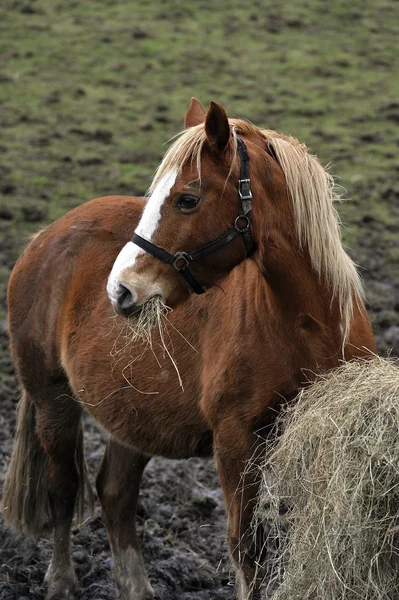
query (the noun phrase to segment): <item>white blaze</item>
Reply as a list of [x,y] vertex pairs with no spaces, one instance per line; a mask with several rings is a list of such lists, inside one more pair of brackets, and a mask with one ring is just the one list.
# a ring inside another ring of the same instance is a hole
[[[136,229],[136,233],[147,240],[152,242],[152,237],[158,226],[161,216],[161,208],[166,199],[169,195],[170,191],[174,184],[177,176],[177,169],[173,169],[165,174],[161,179],[146,203],[142,216]],[[110,274],[107,285],[107,293],[112,303],[116,302],[117,297],[116,292],[119,285],[119,277],[122,271],[133,266],[137,257],[145,252],[138,246],[130,241],[121,250],[115,261]]]

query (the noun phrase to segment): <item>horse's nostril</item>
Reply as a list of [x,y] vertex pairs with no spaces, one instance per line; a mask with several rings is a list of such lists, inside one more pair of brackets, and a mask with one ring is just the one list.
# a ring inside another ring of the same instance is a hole
[[124,285],[120,284],[116,292],[118,309],[119,308],[125,313],[131,311],[135,305],[135,299],[131,291]]

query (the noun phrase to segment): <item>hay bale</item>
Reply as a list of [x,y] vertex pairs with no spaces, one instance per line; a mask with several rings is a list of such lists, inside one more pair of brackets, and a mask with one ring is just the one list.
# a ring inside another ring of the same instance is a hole
[[[348,363],[324,376],[301,392],[295,405],[287,410],[280,423],[283,432],[276,445],[271,447],[262,472],[263,479],[256,520],[269,526],[270,530],[267,546],[276,548],[272,557],[273,576],[268,582],[274,600],[397,600],[399,596],[399,372],[398,362],[377,358],[370,361]],[[288,507],[282,517],[282,505]],[[276,580],[280,583],[276,592]]]

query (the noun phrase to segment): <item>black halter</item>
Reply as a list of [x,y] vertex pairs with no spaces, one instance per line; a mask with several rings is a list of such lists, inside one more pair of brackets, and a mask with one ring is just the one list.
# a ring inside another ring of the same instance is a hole
[[170,264],[183,276],[196,294],[201,294],[206,291],[198,282],[191,273],[188,268],[191,263],[212,253],[220,249],[237,237],[238,235],[242,235],[247,249],[247,255],[254,251],[255,245],[250,228],[249,214],[252,209],[252,195],[250,187],[249,168],[249,156],[245,143],[239,138],[237,138],[237,146],[240,159],[240,175],[238,187],[238,215],[234,222],[234,226],[222,236],[196,250],[190,252],[180,251],[172,254],[146,240],[135,232],[131,241],[147,252],[165,263]]

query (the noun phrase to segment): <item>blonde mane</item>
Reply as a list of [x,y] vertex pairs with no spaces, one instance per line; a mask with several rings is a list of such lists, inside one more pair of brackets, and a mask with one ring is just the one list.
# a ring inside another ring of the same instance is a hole
[[[293,137],[284,135],[271,130],[260,129],[248,122],[236,119],[229,119],[233,140],[234,154],[232,158],[231,171],[235,164],[237,149],[236,134],[262,136],[273,150],[284,173],[289,194],[291,198],[299,243],[301,247],[307,248],[313,269],[319,277],[324,277],[331,285],[332,298],[338,298],[341,313],[343,330],[343,345],[347,342],[353,317],[353,301],[363,297],[361,280],[354,264],[342,246],[340,220],[333,203],[340,198],[334,190],[334,179],[321,165],[316,157],[309,153],[308,148]],[[149,193],[153,190],[166,172],[173,168],[179,172],[187,162],[194,163],[198,171],[198,178],[201,179],[201,156],[206,137],[204,125],[201,124],[183,131],[168,150],[155,174]]]

